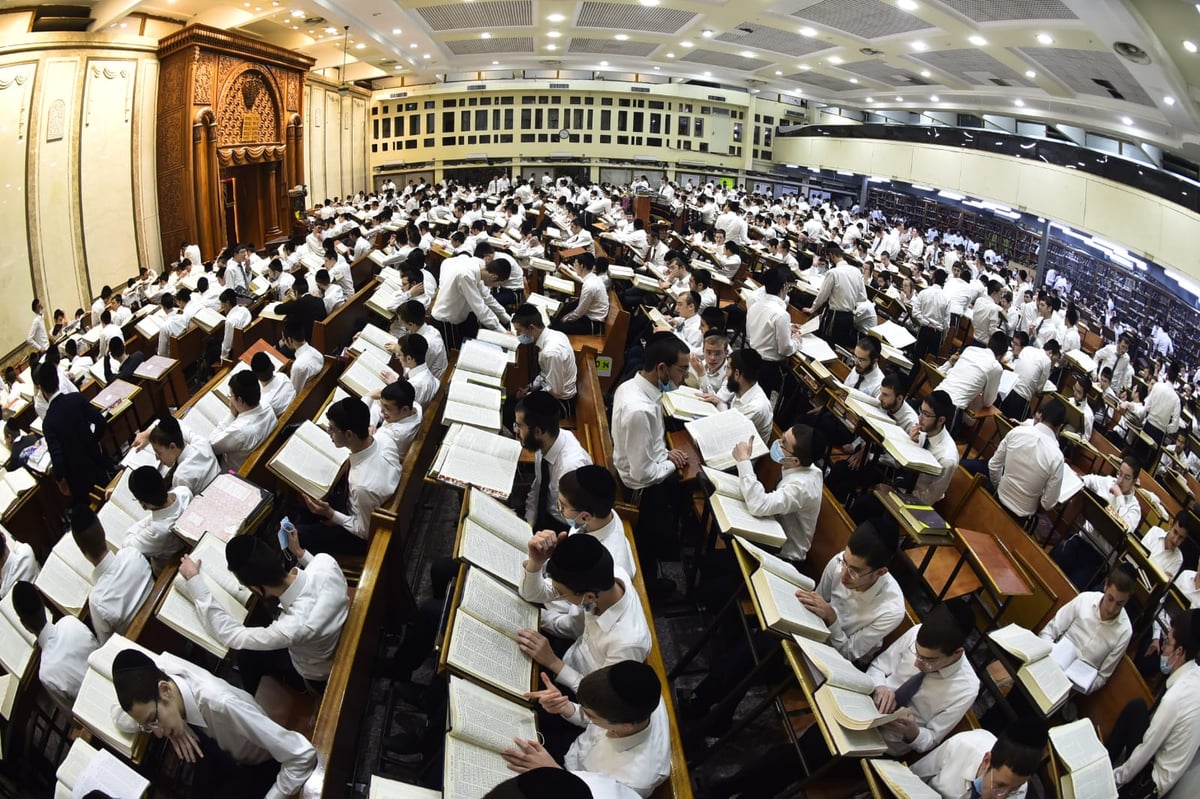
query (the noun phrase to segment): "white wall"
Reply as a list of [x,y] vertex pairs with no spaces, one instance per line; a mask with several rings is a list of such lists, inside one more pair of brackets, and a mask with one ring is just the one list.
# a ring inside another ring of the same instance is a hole
[[337,86],[309,74],[305,84],[305,175],[309,191],[308,203],[314,205],[334,196],[342,196],[371,188],[368,177],[367,134],[368,93],[357,89],[345,96],[338,94]]

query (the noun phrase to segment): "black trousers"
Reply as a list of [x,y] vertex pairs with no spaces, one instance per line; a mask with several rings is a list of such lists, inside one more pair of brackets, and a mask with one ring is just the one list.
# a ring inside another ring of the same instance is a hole
[[827,337],[829,341],[836,345],[840,345],[852,351],[857,340],[854,324],[854,314],[849,311],[835,311],[827,308],[826,312],[827,320],[826,325]]
[[[1150,724],[1151,712],[1145,701],[1141,699],[1136,699],[1129,702],[1120,713],[1106,744],[1110,759],[1114,767],[1122,764],[1144,738]],[[1152,778],[1152,761],[1121,788],[1118,795],[1122,799],[1155,799],[1158,795],[1157,787]]]
[[914,346],[914,366],[910,376],[914,377],[921,372],[920,362],[923,357],[930,354],[937,354],[941,344],[942,332],[932,327],[924,326],[918,330],[916,342]]
[[648,583],[657,575],[659,560],[677,560],[680,542],[680,517],[686,506],[684,500],[689,491],[681,481],[679,474],[676,470],[663,482],[641,489],[636,498],[639,514],[634,536],[639,561]]
[[252,696],[256,695],[262,677],[269,675],[274,676],[290,688],[298,692],[304,692],[309,686],[318,691],[323,691],[327,681],[309,682],[297,672],[287,649],[263,651],[242,649],[236,652],[238,669],[241,675],[243,687]]
[[203,756],[194,766],[191,795],[197,799],[210,799],[215,796],[224,799],[260,799],[273,787],[281,765],[273,759],[254,765],[243,765],[236,763],[231,755],[220,748],[216,741],[203,730],[193,726],[192,730],[196,733]]
[[1020,421],[1024,419],[1028,411],[1029,401],[1027,398],[1023,397],[1013,389],[1006,396],[999,406],[999,410],[1007,417],[1016,419]]
[[584,317],[579,319],[568,321],[555,320],[551,325],[551,328],[568,334],[597,335],[603,335],[605,328],[605,323],[602,321],[596,321]]
[[464,340],[475,337],[479,328],[478,320],[473,313],[468,315],[466,319],[460,323],[448,322],[429,317],[430,324],[436,328],[442,336],[447,351],[460,349]]

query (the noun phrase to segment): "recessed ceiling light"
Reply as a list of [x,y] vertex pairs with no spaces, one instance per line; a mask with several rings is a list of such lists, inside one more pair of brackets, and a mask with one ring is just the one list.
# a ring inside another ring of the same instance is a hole
[[1045,45],[1050,45],[1054,43],[1053,37],[1047,33],[1039,33],[1036,38],[1039,43]]
[[804,27],[799,30],[799,32],[802,36],[809,37],[814,37],[817,35],[817,31],[811,27]]
[[481,34],[481,38],[486,40],[491,38],[491,33],[489,32],[484,32],[482,33]]
[[402,66],[404,65],[398,64],[394,66],[394,70],[399,71],[405,68]]
[[546,33],[547,37],[554,39],[560,38],[562,34],[558,31],[551,30]]
[[426,53],[421,57],[426,60],[432,59],[431,58],[431,54],[427,53]]
[[290,16],[294,18],[302,18],[305,16],[305,12],[301,10],[297,9],[290,12]]
[[707,77],[711,77],[712,75],[711,71],[706,71],[702,74]]
[[918,3],[913,0],[897,0],[897,6],[906,11],[915,11],[918,7]]
[[606,61],[601,61],[599,62],[600,66],[608,66],[610,62]]
[[702,36],[705,38],[712,38],[715,32],[711,29],[704,29],[702,32]]
[[410,49],[414,49],[418,47],[418,43],[414,43],[416,42],[410,44]]
[[1019,98],[1014,100],[1014,104],[1018,107],[1025,107],[1025,102],[1021,99]]
[[912,42],[911,45],[912,49],[921,52],[928,50],[928,45],[924,41],[918,40]]
[[125,29],[127,27],[127,23],[125,22],[121,22],[119,26],[121,29]]
[[1127,116],[1123,116],[1121,119],[1122,124],[1126,126],[1132,126],[1134,121],[1131,117]]
[[300,28],[296,25],[294,25],[292,26],[293,30],[297,30]]
[[667,58],[675,58],[675,53],[671,52],[669,52],[665,54]]
[[366,48],[366,44],[364,43],[359,43],[355,45],[356,50],[361,50]]
[[653,7],[659,5],[659,0],[639,0],[640,4],[644,6]]
[[798,65],[798,69],[805,71],[806,71],[812,68],[807,64],[802,64]]
[[331,27],[327,27],[324,31],[325,33],[333,35],[338,33],[337,29]]
[[968,38],[968,42],[975,46],[984,46],[987,44],[987,40],[983,37],[978,35],[974,35],[969,37]]
[[555,13],[547,16],[547,20],[556,23],[565,21],[565,16],[559,13]]
[[657,71],[661,69],[662,68],[658,66],[654,66],[653,69]]
[[873,97],[868,97],[864,100],[868,103],[874,103],[875,101]]
[[776,70],[775,73],[776,76],[782,76],[783,74],[784,73],[780,70]]
[[930,100],[930,101],[935,103],[940,102],[940,100],[939,96],[935,94],[936,95],[931,95]]
[[613,38],[619,41],[627,41],[630,37],[626,34],[616,34]]
[[894,98],[896,102],[903,102],[903,98],[900,96],[898,96]]
[[499,65],[499,61],[494,61],[493,60],[492,65],[495,65],[493,66]]
[[392,31],[392,35],[401,35],[402,33],[402,29],[400,28],[393,28]]
[[843,63],[843,59],[838,56],[832,56],[827,59],[828,63],[835,65],[839,65]]
[[1183,45],[1184,49],[1191,53],[1197,53],[1198,49],[1200,49],[1194,41],[1190,40],[1184,40]]
[[546,45],[546,49],[552,51],[557,50],[557,45],[551,43]]
[[1165,105],[1170,106],[1175,105],[1176,99],[1172,96],[1163,96],[1163,101]]
[[848,81],[853,84],[858,84],[859,80],[856,78],[852,78]]
[[754,58],[754,53],[749,50],[740,51],[740,55],[745,58]]
[[931,72],[928,70],[922,70],[920,73],[921,76],[927,78],[931,77]]
[[689,48],[694,46],[693,42],[689,40],[684,40],[680,42],[681,46]]
[[1037,77],[1037,73],[1033,69],[1024,71],[1025,77],[1032,79]]

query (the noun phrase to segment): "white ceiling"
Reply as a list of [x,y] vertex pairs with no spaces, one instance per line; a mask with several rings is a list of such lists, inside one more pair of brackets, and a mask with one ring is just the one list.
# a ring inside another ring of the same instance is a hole
[[[350,25],[347,78],[383,82],[393,76],[430,82],[448,73],[560,69],[634,73],[783,91],[851,108],[943,109],[1002,114],[1106,130],[1125,138],[1153,142],[1200,161],[1200,55],[1186,50],[1185,39],[1200,45],[1200,7],[1189,0],[748,0],[736,3],[699,0],[340,0],[101,0],[93,4],[94,29],[116,24],[128,13],[145,12],[237,30],[316,57],[318,69],[342,66],[343,25]],[[1148,53],[1150,64],[1134,64],[1113,52],[1117,40],[1133,43]]]

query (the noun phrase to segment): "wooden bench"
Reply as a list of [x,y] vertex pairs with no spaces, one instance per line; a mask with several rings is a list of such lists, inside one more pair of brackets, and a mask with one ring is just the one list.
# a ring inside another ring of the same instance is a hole
[[325,318],[314,323],[310,344],[324,354],[330,354],[331,348],[345,346],[354,334],[356,328],[361,327],[364,321],[370,318],[370,313],[365,304],[377,287],[377,281],[373,279]]
[[631,314],[623,308],[615,292],[610,290],[609,295],[609,313],[605,323],[605,330],[602,335],[572,334],[569,337],[576,352],[581,352],[585,348],[591,348],[595,353],[605,355],[612,360],[609,375],[600,378],[601,388],[606,391],[611,387],[613,381],[623,367]]

